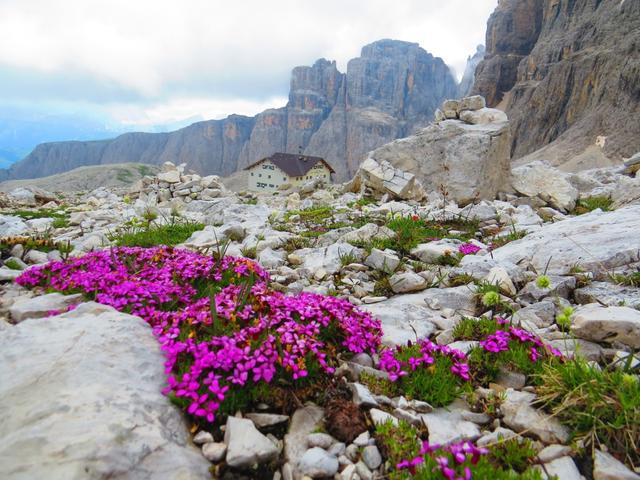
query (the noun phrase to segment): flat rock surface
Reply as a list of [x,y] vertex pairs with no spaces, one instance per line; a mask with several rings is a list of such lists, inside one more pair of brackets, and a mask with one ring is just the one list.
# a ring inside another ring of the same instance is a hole
[[164,359],[148,325],[140,318],[120,313],[107,306],[87,302],[71,312],[54,317],[30,320],[4,330],[0,341],[0,478],[8,480],[27,479],[99,479],[116,478],[139,479],[173,479],[208,478],[209,463],[191,442],[181,414],[160,391],[166,385],[163,370]]
[[548,262],[547,274],[567,275],[576,265],[587,271],[600,272],[606,274],[608,270],[634,263],[640,254],[640,205],[634,205],[609,212],[596,211],[552,224],[548,224],[520,240],[515,241],[493,251],[493,258],[499,262],[506,261],[523,266],[529,262],[539,272],[543,272]]

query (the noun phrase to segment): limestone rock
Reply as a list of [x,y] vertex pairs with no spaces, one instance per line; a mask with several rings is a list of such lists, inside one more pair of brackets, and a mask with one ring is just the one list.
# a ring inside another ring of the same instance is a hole
[[291,467],[292,473],[295,479],[299,480],[303,476],[298,467],[298,463],[307,450],[306,439],[319,425],[323,417],[324,413],[323,409],[314,405],[308,405],[297,410],[292,416],[288,432],[285,436],[284,441],[284,449],[285,459]]
[[400,260],[394,251],[388,249],[383,251],[375,248],[373,248],[370,254],[365,260],[365,264],[377,270],[387,273],[392,273],[396,270],[400,263]]
[[379,163],[386,161],[398,169],[414,174],[426,192],[440,192],[445,186],[447,199],[452,200],[463,206],[478,199],[494,199],[499,191],[504,189],[506,179],[510,178],[509,130],[508,123],[494,123],[483,125],[470,125],[458,120],[447,120],[426,127],[412,136],[394,141],[371,152],[370,157]]
[[544,200],[549,202],[553,207],[565,212],[573,210],[576,204],[578,197],[578,191],[569,181],[566,174],[541,162],[537,161],[523,166],[512,169],[512,185],[515,190],[524,195],[529,197],[538,196]]
[[535,399],[535,395],[527,392],[515,391],[509,388],[506,392],[506,398],[501,407],[504,423],[510,428],[519,433],[526,431],[546,443],[565,443],[569,438],[569,431],[554,418],[547,415],[531,406],[531,402]]
[[[556,165],[566,163],[566,169],[590,168],[575,160],[581,156],[618,160],[633,154],[638,150],[637,138],[640,134],[640,123],[635,120],[640,100],[627,85],[635,85],[640,60],[635,57],[627,62],[625,55],[636,47],[634,35],[640,18],[640,12],[634,3],[612,1],[605,10],[599,2],[558,3],[535,0],[507,0],[499,2],[487,25],[485,59],[478,65],[473,92],[486,96],[489,106],[501,103],[512,122],[513,158],[520,158],[538,150],[534,157],[553,160]],[[593,32],[607,32],[606,35],[593,35]],[[607,138],[597,144],[598,136]],[[619,88],[621,79],[625,87]]]
[[202,445],[202,453],[206,459],[214,463],[219,462],[224,459],[227,449],[227,445],[223,443],[215,442],[210,442]]
[[494,123],[503,123],[508,122],[508,117],[503,111],[491,108],[482,108],[474,111],[468,110],[460,111],[459,119],[469,124],[478,125],[482,125]]
[[456,442],[465,439],[474,440],[480,437],[480,428],[474,423],[464,419],[464,414],[469,413],[466,403],[459,400],[457,400],[446,408],[436,408],[430,413],[422,414],[421,417],[429,432],[429,442],[432,444],[446,444]]
[[434,322],[440,319],[437,313],[429,309],[424,301],[424,292],[416,294],[400,295],[374,304],[362,305],[360,309],[370,312],[373,316],[381,321],[383,334],[382,340],[384,344],[393,346],[405,344],[409,341],[415,341],[417,335],[418,339],[427,338],[437,330]]
[[[161,392],[166,384],[163,365],[164,358],[150,328],[142,319],[121,313],[108,306],[87,303],[63,315],[24,322],[5,331],[0,338],[0,410],[5,414],[0,425],[0,477],[7,480],[27,478],[115,478],[146,479],[207,478],[210,464],[192,443],[181,413]],[[136,375],[131,375],[132,367],[137,369]]]
[[466,285],[446,288],[430,289],[424,292],[424,299],[427,305],[432,309],[437,310],[447,308],[454,310],[462,315],[471,316],[475,315],[477,308],[477,302],[475,290]]
[[593,476],[594,480],[640,480],[640,475],[633,472],[622,463],[609,454],[597,449],[596,448],[594,455],[594,463]]
[[339,464],[337,458],[321,448],[313,447],[306,451],[300,460],[298,467],[301,472],[302,473],[312,478],[322,478],[333,477],[338,470]]
[[592,303],[577,308],[571,318],[572,331],[576,337],[593,341],[620,342],[634,348],[640,348],[640,311],[627,307],[604,307],[596,303]]
[[82,302],[82,294],[65,295],[58,293],[47,294],[25,299],[14,303],[9,309],[12,320],[17,323],[29,319],[46,317],[51,311],[60,311],[64,310],[71,305]]
[[421,188],[416,183],[414,174],[396,168],[390,163],[386,161],[377,161],[369,156],[360,166],[354,178],[347,186],[347,191],[359,192],[364,188],[370,188],[380,195],[389,194],[394,198],[406,200],[415,198],[419,199],[422,194]]
[[275,458],[278,454],[278,448],[272,441],[257,430],[252,420],[233,417],[229,416],[227,420],[224,441],[227,446],[226,462],[229,466],[237,468],[246,468],[256,464],[267,463]]
[[405,293],[423,290],[429,285],[425,278],[413,272],[403,272],[401,273],[396,273],[389,278],[389,282],[394,293]]
[[395,232],[389,228],[384,226],[379,226],[372,223],[367,223],[361,227],[346,234],[341,237],[340,241],[348,243],[355,242],[366,242],[375,239],[387,239],[395,236]]
[[548,264],[547,274],[568,275],[576,265],[587,271],[607,275],[610,270],[636,262],[640,251],[640,236],[636,235],[640,228],[640,205],[633,205],[610,212],[593,212],[552,224],[548,224],[520,240],[514,241],[493,251],[493,259],[500,264],[505,261],[525,267],[529,264],[539,272],[543,272]]
[[548,476],[552,477],[555,476],[560,479],[567,480],[580,480],[583,478],[580,473],[571,457],[569,456],[565,456],[556,459],[544,464],[544,468]]
[[464,97],[459,101],[458,110],[459,112],[466,111],[475,111],[480,110],[486,107],[486,103],[485,98],[480,95],[473,95],[475,96]]

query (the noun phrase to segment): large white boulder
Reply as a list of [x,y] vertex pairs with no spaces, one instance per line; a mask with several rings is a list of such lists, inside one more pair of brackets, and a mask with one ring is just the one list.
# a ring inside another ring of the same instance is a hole
[[441,122],[432,124],[412,136],[391,142],[371,152],[369,157],[379,163],[387,162],[397,169],[414,174],[426,192],[443,192],[449,200],[455,201],[459,204],[467,204],[478,199],[494,199],[499,191],[504,190],[510,176],[510,136],[508,122],[497,122],[480,125],[472,125],[460,120],[446,120]]
[[32,319],[5,330],[0,338],[0,436],[0,479],[102,479],[113,478],[148,479],[207,478],[210,464],[192,444],[182,414],[160,391],[165,385],[164,358],[149,326],[140,318],[118,312],[109,306],[87,303],[63,315],[41,319]]
[[530,197],[538,196],[549,203],[553,207],[565,212],[573,210],[579,195],[578,190],[569,182],[569,174],[563,172],[538,161],[512,169],[512,185],[515,190],[523,195]]
[[627,307],[604,307],[597,303],[592,303],[577,308],[572,318],[572,331],[576,337],[597,342],[602,341],[611,342],[616,341],[635,348],[640,348],[640,311]]

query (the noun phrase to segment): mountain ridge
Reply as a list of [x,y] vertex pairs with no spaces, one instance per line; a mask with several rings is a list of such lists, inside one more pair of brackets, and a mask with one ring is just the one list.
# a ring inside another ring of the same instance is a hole
[[441,58],[433,56],[416,43],[384,39],[363,46],[361,56],[350,60],[344,73],[338,71],[335,61],[320,59],[310,66],[293,67],[288,102],[285,106],[266,110],[252,117],[234,114],[220,120],[204,120],[172,132],[160,133],[129,132],[107,140],[58,142],[40,144],[26,157],[0,173],[0,180],[31,178],[59,173],[82,166],[132,162],[159,164],[168,161],[187,164],[189,168],[204,174],[228,175],[259,159],[278,151],[299,152],[322,156],[337,170],[337,179],[344,180],[354,173],[366,153],[383,144],[411,133],[414,129],[427,124],[443,99],[457,96],[457,84],[448,67]]

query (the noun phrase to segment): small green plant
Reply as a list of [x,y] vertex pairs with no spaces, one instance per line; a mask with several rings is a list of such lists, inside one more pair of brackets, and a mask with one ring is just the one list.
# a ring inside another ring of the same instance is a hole
[[52,223],[52,227],[55,228],[67,228],[69,225],[69,220],[66,218],[55,218]]
[[439,256],[436,261],[437,264],[445,266],[457,266],[460,262],[462,256],[458,254],[448,252],[443,255]]
[[[425,401],[435,407],[447,406],[470,388],[470,384],[454,373],[452,369],[454,362],[450,356],[439,354],[433,354],[433,363],[428,366],[419,367],[397,380],[401,392],[407,397]],[[400,362],[409,362],[411,358],[418,358],[422,356],[420,345],[414,344],[403,348],[395,355]]]
[[565,307],[561,313],[557,315],[556,320],[557,325],[559,326],[562,331],[567,332],[570,330],[571,324],[571,317],[575,310],[571,307]]
[[501,301],[499,293],[494,291],[489,291],[482,296],[481,301],[484,306],[489,307],[494,307],[499,305]]
[[495,320],[484,317],[478,319],[463,317],[453,329],[453,337],[455,341],[462,340],[467,341],[476,340],[482,340],[487,336],[494,333],[498,330],[498,325]]
[[345,252],[339,251],[338,253],[341,266],[345,267],[346,266],[350,264],[357,263],[358,261],[358,257],[351,251]]
[[166,224],[152,224],[153,215],[147,215],[143,222],[137,221],[131,221],[107,235],[108,239],[117,246],[134,246],[149,247],[159,245],[175,246],[186,241],[196,231],[202,230],[205,224],[184,220],[172,221]]
[[14,258],[10,258],[4,262],[4,266],[5,266],[10,269],[15,270],[22,270],[23,268],[18,261]]
[[[376,426],[375,436],[384,456],[393,467],[405,459],[415,458],[420,453],[420,444],[418,432],[414,427],[404,420],[400,420],[396,427],[390,419],[387,422],[381,423]],[[395,480],[410,478],[409,472],[398,470],[390,472],[388,479]]]
[[389,297],[394,294],[390,281],[390,277],[387,275],[381,272],[379,278],[375,281],[374,286],[374,292],[373,292],[375,296],[384,296]]
[[365,371],[363,371],[359,377],[359,381],[366,385],[370,391],[377,395],[384,395],[390,398],[396,397],[400,394],[398,386],[396,383],[392,382],[387,379],[376,376]]
[[640,452],[638,441],[640,437],[640,381],[637,375],[630,374],[623,369],[603,369],[591,365],[578,356],[577,359],[563,363],[547,364],[539,375],[538,386],[539,403],[550,410],[553,414],[572,431],[576,440],[583,440],[587,448],[595,448],[605,444],[609,451],[633,468],[640,467]]
[[496,236],[491,239],[491,245],[492,249],[496,249],[509,243],[523,238],[527,235],[527,231],[518,231],[513,223],[512,223],[510,227],[510,232],[505,235]]
[[613,204],[613,201],[610,196],[593,196],[579,199],[573,213],[579,215],[587,213],[597,209],[601,209],[603,211],[610,211]]
[[257,257],[257,246],[255,245],[253,246],[247,246],[240,248],[241,253],[244,257],[252,259],[256,259]]
[[501,466],[503,468],[509,469],[519,473],[523,473],[533,465],[537,452],[531,440],[518,437],[508,439],[504,439],[499,435],[499,442],[489,448],[489,460],[492,464]]
[[610,279],[615,283],[626,286],[636,287],[640,287],[640,271],[633,272],[624,274],[611,274]]
[[547,289],[551,286],[551,282],[549,277],[547,276],[549,275],[540,275],[536,280],[536,284],[539,288],[543,289]]
[[461,273],[463,274],[458,274],[450,277],[448,281],[448,285],[452,287],[473,284],[476,280],[472,275]]

